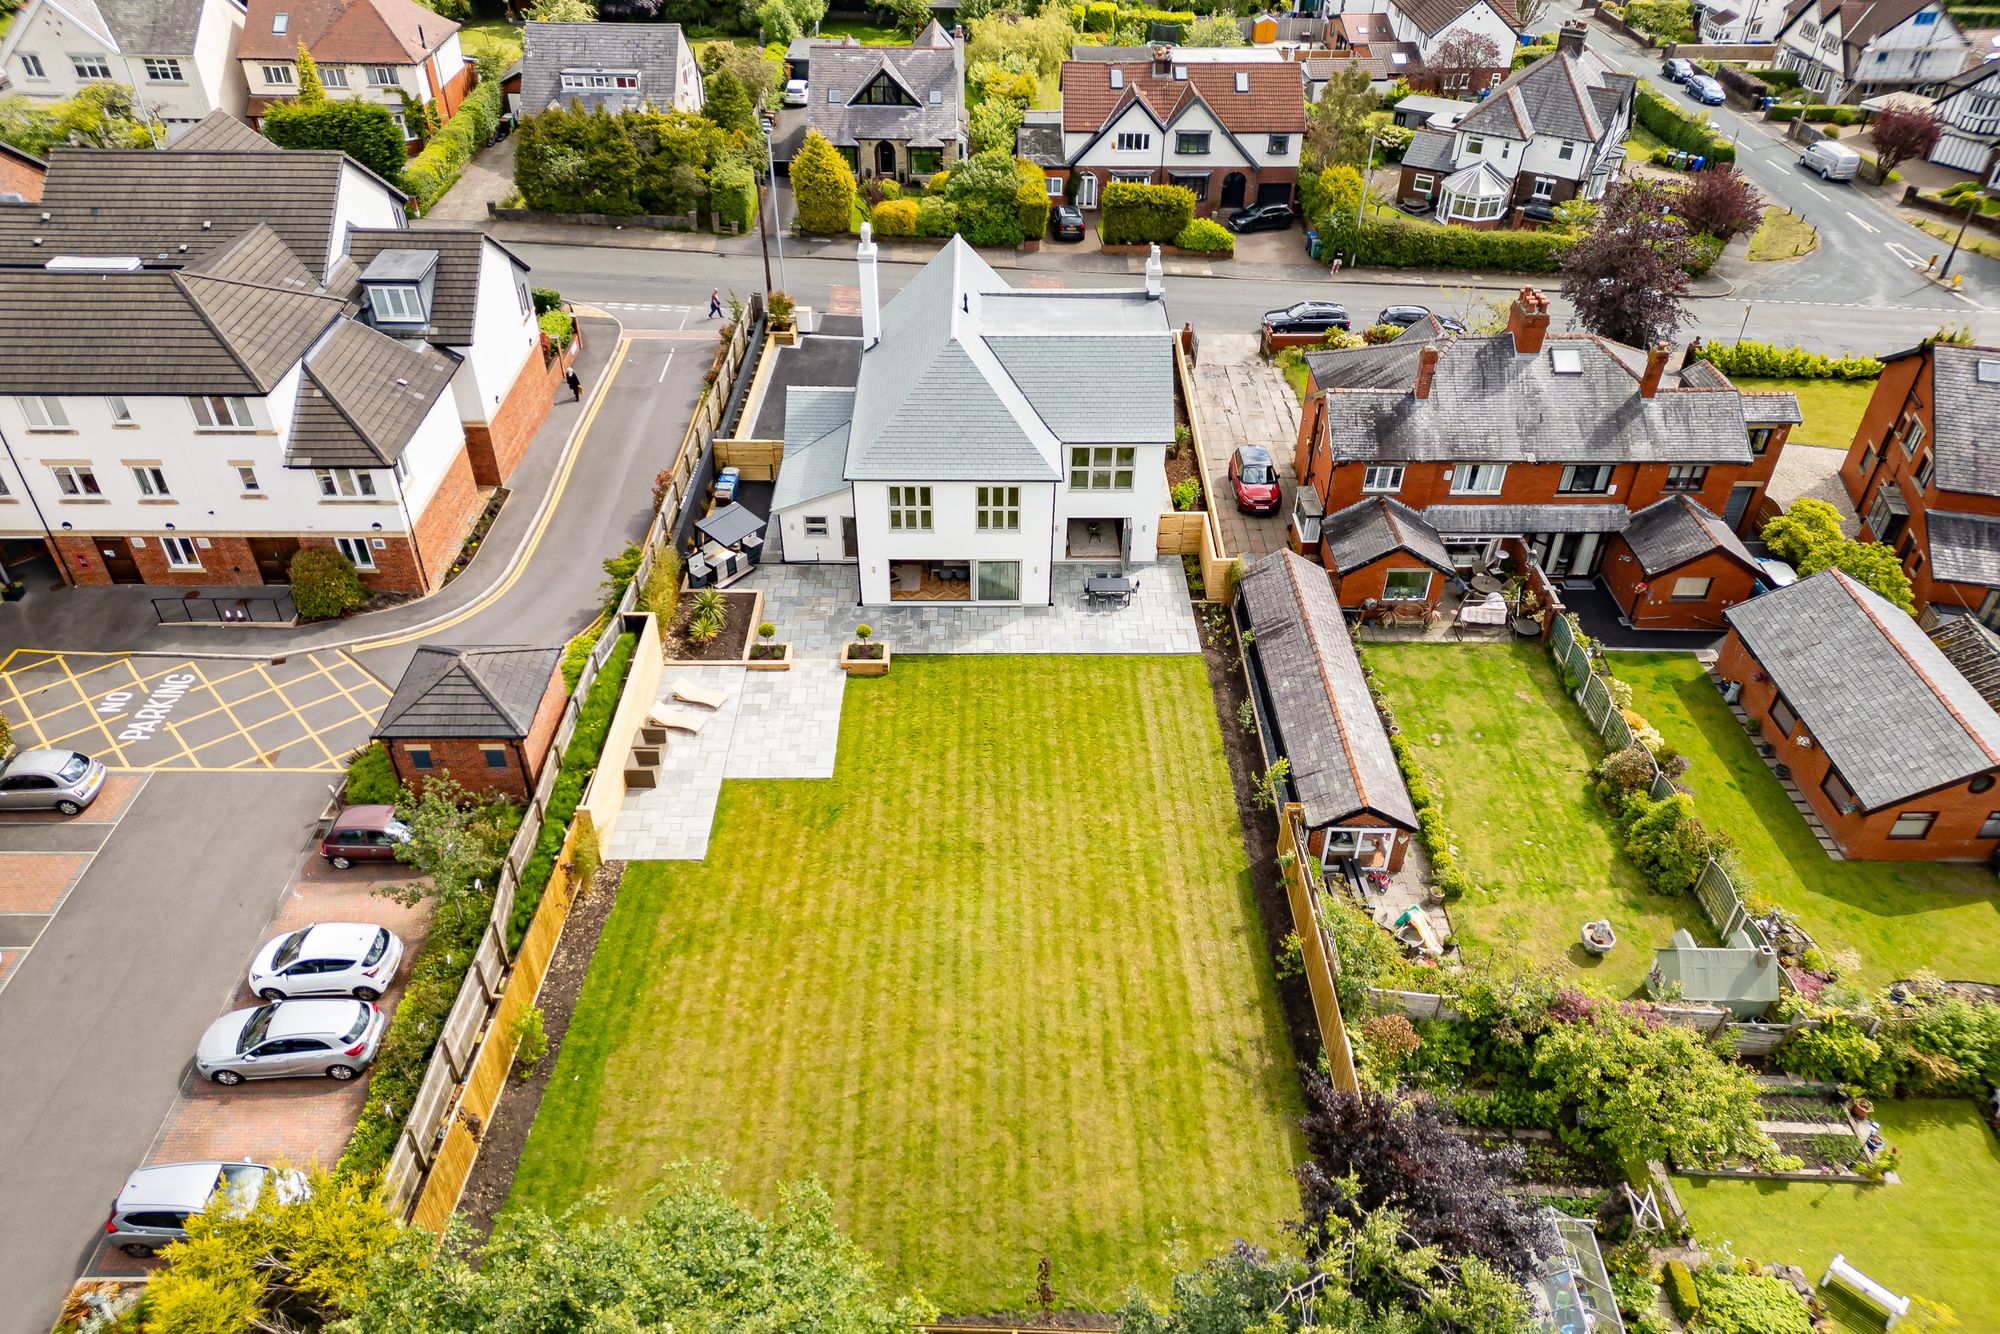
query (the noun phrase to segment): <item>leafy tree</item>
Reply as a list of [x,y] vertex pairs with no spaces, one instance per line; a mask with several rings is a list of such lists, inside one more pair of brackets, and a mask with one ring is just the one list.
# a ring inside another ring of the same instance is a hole
[[1772,555],[1796,567],[1802,564],[1810,553],[1823,546],[1836,545],[1844,540],[1840,513],[1830,503],[1809,497],[1800,497],[1785,511],[1767,522],[1760,535]]
[[1014,246],[1023,239],[1017,196],[1021,181],[1011,149],[994,149],[982,152],[955,166],[947,178],[943,195],[956,206],[959,234],[975,246]]
[[1376,109],[1380,98],[1370,90],[1368,71],[1362,68],[1352,67],[1337,71],[1327,83],[1318,100],[1310,105],[1303,147],[1303,162],[1312,172],[1337,164],[1360,166],[1366,154],[1369,137],[1368,114]]
[[989,97],[969,112],[969,126],[972,149],[975,154],[990,151],[1003,151],[1011,157],[1015,149],[1017,134],[1026,114],[1024,104],[1009,98]]
[[732,69],[720,68],[704,80],[705,98],[702,109],[703,115],[722,129],[738,131],[761,144],[762,131],[747,90]]
[[290,149],[332,149],[344,152],[362,165],[391,182],[399,182],[409,158],[403,133],[387,105],[350,98],[331,99],[323,96],[318,101],[291,100],[274,103],[264,113],[263,132],[274,143]]
[[781,57],[772,55],[767,49],[758,49],[730,42],[711,43],[701,57],[705,77],[726,70],[738,80],[752,107],[769,107],[772,103],[771,95],[774,89],[781,87],[784,80],[784,67]]
[[1887,180],[1889,173],[1906,161],[1925,158],[1935,146],[1944,127],[1943,120],[1935,108],[1892,106],[1875,113],[1868,122],[1867,136],[1877,152],[1878,179]]
[[1181,42],[1184,46],[1202,48],[1238,48],[1248,44],[1235,17],[1227,12],[1196,19],[1183,33]]
[[1332,246],[1324,242],[1352,235],[1363,200],[1363,184],[1360,172],[1353,166],[1342,164],[1326,167],[1311,179],[1303,201],[1310,224],[1318,229],[1323,239],[1323,253],[1330,252]]
[[574,99],[569,105],[526,116],[517,134],[515,182],[529,208],[549,211],[625,215],[640,212],[634,193],[640,167],[639,155],[619,119],[601,107],[587,112]]
[[782,1189],[780,1206],[768,1217],[758,1217],[723,1194],[715,1167],[673,1168],[661,1194],[638,1216],[592,1220],[571,1213],[555,1220],[532,1210],[514,1215],[484,1244],[455,1219],[436,1252],[434,1237],[412,1228],[383,1248],[351,1318],[332,1327],[339,1334],[369,1334],[392,1328],[414,1334],[482,1334],[494,1330],[814,1330],[818,1334],[901,1334],[933,1313],[921,1298],[884,1296],[877,1263],[837,1229],[825,1189],[812,1180]]
[[1297,1257],[1268,1251],[1239,1239],[1223,1252],[1173,1277],[1168,1304],[1160,1307],[1136,1296],[1118,1313],[1122,1334],[1249,1334],[1250,1330],[1276,1334],[1301,1328],[1295,1301],[1286,1310],[1289,1294],[1312,1277],[1312,1268]]
[[1761,222],[1764,202],[1761,196],[1742,174],[1732,167],[1726,166],[1693,174],[1673,207],[1694,231],[1712,235],[1726,242],[1743,233],[1752,230]]
[[934,17],[927,0],[886,0],[882,7],[895,18],[897,27],[907,35],[913,36],[922,30]]
[[1522,1151],[1516,1146],[1487,1152],[1451,1131],[1456,1119],[1427,1093],[1400,1097],[1369,1091],[1346,1093],[1315,1072],[1305,1083],[1307,1113],[1303,1125],[1312,1159],[1297,1169],[1307,1231],[1324,1232],[1333,1216],[1353,1221],[1362,1213],[1391,1208],[1401,1215],[1403,1227],[1418,1246],[1437,1246],[1455,1256],[1477,1256],[1512,1274],[1526,1275],[1537,1228],[1530,1215],[1503,1190],[1522,1167]]
[[968,75],[968,86],[978,91],[982,99],[1010,99],[1025,106],[1033,101],[1039,92],[1039,74],[1026,55],[1011,50],[998,59],[982,61],[972,66]]
[[1589,230],[1572,245],[1562,258],[1562,292],[1575,308],[1578,320],[1587,331],[1636,347],[1651,347],[1690,319],[1684,300],[1688,284],[1687,269],[1696,256],[1686,222],[1672,214],[1673,191],[1654,180],[1635,179],[1620,184],[1607,194]]
[[247,1211],[211,1209],[188,1218],[188,1239],[165,1248],[162,1265],[146,1288],[147,1329],[157,1331],[284,1329],[316,1326],[347,1314],[361,1298],[370,1262],[401,1230],[369,1175],[335,1177],[317,1167],[306,1174],[307,1191],[297,1199],[282,1203],[268,1186]]
[[525,10],[525,17],[531,20],[550,22],[598,22],[599,15],[593,0],[536,0]]
[[72,145],[105,148],[153,148],[165,143],[165,125],[154,117],[143,115],[130,86],[111,83],[93,83],[70,98],[49,105],[20,96],[0,97],[0,140],[35,156],[45,156],[53,146]]
[[1078,36],[1064,7],[1051,7],[1032,17],[1023,14],[999,13],[983,18],[972,18],[968,24],[967,60],[973,64],[1002,61],[1007,55],[1019,55],[1030,69],[1045,77],[1058,75]]
[[326,98],[324,87],[318,74],[316,65],[305,42],[301,40],[298,44],[297,55],[297,102],[307,104],[321,102]]
[[1694,11],[1692,0],[1633,0],[1626,7],[1625,20],[1634,30],[1663,42],[1685,41],[1693,33]]
[[429,884],[385,885],[376,892],[405,904],[415,904],[427,896],[436,899],[441,911],[459,914],[469,905],[485,903],[483,881],[491,876],[502,849],[495,846],[494,827],[468,791],[446,771],[441,770],[425,778],[421,791],[413,794],[407,790],[397,804],[398,818],[410,829],[410,840],[396,847],[396,858],[428,878]]
[[854,175],[846,161],[817,130],[809,130],[792,163],[791,178],[797,213],[797,224],[801,231],[826,234],[846,233],[850,228],[855,191]]
[[618,120],[640,163],[633,184],[635,202],[643,213],[680,214],[692,212],[702,199],[710,197],[711,164],[719,165],[727,158],[730,135],[707,119],[682,112],[639,110],[622,113]]
[[1828,568],[1837,568],[1906,612],[1915,614],[1913,587],[1895,551],[1884,543],[1844,540],[1837,543],[1821,545],[1808,552],[1797,568],[1802,576],[1817,573]]
[[1488,35],[1468,29],[1453,29],[1439,42],[1424,63],[1426,73],[1437,77],[1441,87],[1448,89],[1464,89],[1487,71],[1503,68],[1507,61],[1498,44]]

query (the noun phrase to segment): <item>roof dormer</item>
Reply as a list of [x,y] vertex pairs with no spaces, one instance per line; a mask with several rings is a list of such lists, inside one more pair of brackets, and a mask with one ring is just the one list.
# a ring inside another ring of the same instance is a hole
[[386,333],[419,329],[429,324],[434,300],[438,257],[436,251],[408,249],[385,249],[377,254],[360,276],[364,321]]

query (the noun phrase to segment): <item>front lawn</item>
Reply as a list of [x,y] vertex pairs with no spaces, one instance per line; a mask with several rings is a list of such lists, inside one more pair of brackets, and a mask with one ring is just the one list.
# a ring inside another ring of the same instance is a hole
[[[1473,954],[1569,968],[1612,996],[1632,995],[1640,986],[1654,954],[1679,926],[1713,939],[1691,898],[1655,895],[1621,850],[1618,834],[1590,789],[1589,772],[1605,749],[1575,704],[1565,695],[1545,652],[1536,644],[1443,644],[1408,642],[1368,644],[1363,653],[1395,710],[1397,723],[1438,789],[1464,866],[1481,887],[1448,909],[1461,947]],[[1620,943],[1602,960],[1583,952],[1577,936],[1584,921],[1609,918]]]
[[[1900,1185],[1869,1186],[1856,1184],[1677,1178],[1674,1185],[1701,1239],[1712,1246],[1728,1240],[1738,1257],[1799,1265],[1816,1284],[1835,1252],[1896,1293],[1920,1295],[1953,1307],[1966,1333],[1991,1329],[1995,1311],[2000,1309],[2000,1277],[1994,1266],[1996,1238],[2000,1238],[2000,1143],[1969,1101],[1918,1100],[1877,1103],[1876,1114],[1885,1138],[1901,1152]],[[1858,1334],[1880,1334],[1880,1317],[1842,1326]]]
[[1909,976],[1916,968],[1930,968],[1948,979],[2000,980],[2000,887],[1986,867],[1921,862],[1835,861],[1827,857],[1698,662],[1689,654],[1619,654],[1611,659],[1615,675],[1634,686],[1633,706],[1692,762],[1682,781],[1694,790],[1697,814],[1710,826],[1728,831],[1736,841],[1752,891],[1792,911],[1829,954],[1842,947],[1858,951],[1862,962],[1860,980],[1873,985]]
[[470,21],[462,26],[459,34],[462,47],[466,53],[476,57],[491,50],[504,64],[510,65],[520,60],[522,55],[522,27],[500,18],[489,17]]
[[1197,1257],[1240,1237],[1273,1244],[1298,1205],[1290,1169],[1302,1156],[1299,1089],[1246,861],[1208,681],[1200,657],[898,657],[889,677],[848,682],[834,779],[725,782],[706,862],[633,863],[598,947],[511,1200],[559,1210],[600,1189],[613,1210],[633,1210],[675,1158],[725,1160],[732,1190],[761,1211],[775,1203],[778,1184],[813,1173],[829,1186],[841,1225],[885,1262],[892,1282],[920,1287],[950,1313],[1030,1308],[1039,1256],[1050,1255],[1059,1306],[1112,1306],[1136,1282],[1163,1294],[1174,1237]]
[[1733,383],[1746,392],[1792,391],[1797,397],[1803,418],[1802,424],[1793,428],[1787,443],[1825,446],[1846,450],[1852,442],[1875,388],[1875,380],[1846,381],[1827,379],[1732,377]]

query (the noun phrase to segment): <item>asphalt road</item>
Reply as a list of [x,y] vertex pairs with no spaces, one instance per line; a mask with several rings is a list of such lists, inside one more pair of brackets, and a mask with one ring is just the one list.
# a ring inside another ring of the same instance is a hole
[[[169,1110],[197,1039],[237,993],[244,969],[296,868],[326,791],[323,775],[233,775],[156,772],[0,996],[0,1049],[7,1061],[0,1124],[0,1334],[44,1334],[73,1277],[87,1260],[125,1176],[140,1164]],[[47,847],[49,826],[37,823],[0,826],[0,848]]]

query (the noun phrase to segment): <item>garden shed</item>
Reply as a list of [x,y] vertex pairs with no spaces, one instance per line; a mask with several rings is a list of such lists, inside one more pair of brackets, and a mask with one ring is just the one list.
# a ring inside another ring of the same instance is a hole
[[1737,1021],[1760,1020],[1779,997],[1781,970],[1775,951],[1740,927],[1723,947],[1702,947],[1686,929],[1675,930],[1670,945],[1657,951],[1646,981],[1648,994],[1656,1000],[1671,998],[1728,1009]]
[[419,648],[398,684],[373,736],[387,747],[399,782],[418,790],[429,776],[443,771],[472,792],[524,802],[530,797],[553,745],[565,705],[566,692],[560,670],[561,649],[523,646],[457,647],[426,645]]

